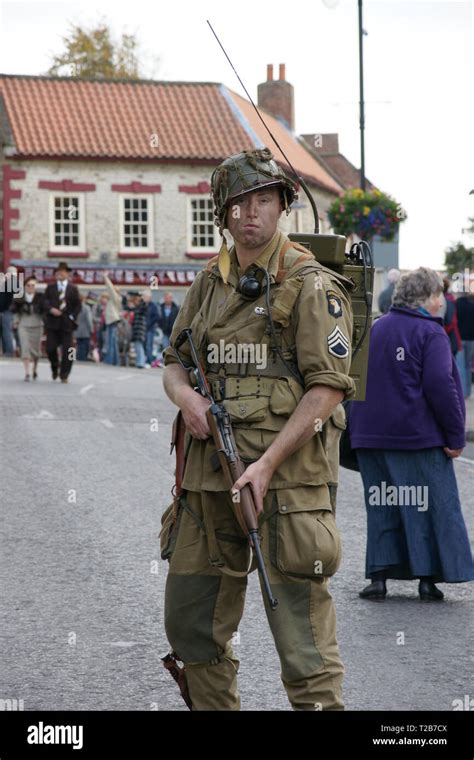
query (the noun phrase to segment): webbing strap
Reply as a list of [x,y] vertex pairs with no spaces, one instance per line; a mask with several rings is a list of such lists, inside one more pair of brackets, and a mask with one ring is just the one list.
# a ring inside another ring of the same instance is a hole
[[[288,377],[292,376],[290,370],[284,364],[278,356],[277,360],[269,362],[265,368],[259,367],[259,365],[254,363],[242,363],[208,364],[206,370],[206,374],[212,373],[218,375],[223,369],[225,372],[225,376],[236,376],[242,378],[249,376],[266,378],[264,377],[274,378],[283,376]],[[293,363],[289,359],[289,364]]]
[[[185,510],[196,523],[202,532],[206,535],[206,530],[204,522],[201,520],[189,506],[185,498],[181,497],[181,504]],[[216,530],[215,532],[216,536],[222,539],[222,540],[243,545],[247,542],[247,539]]]
[[213,397],[218,401],[226,399],[235,399],[244,396],[266,397],[270,399],[274,385],[275,378],[268,378],[258,376],[254,377],[226,377],[222,377],[218,379],[208,378],[212,391]]
[[185,465],[185,461],[184,442],[186,429],[183,416],[181,410],[179,410],[173,422],[172,432],[171,451],[175,448],[176,456],[175,487],[175,496],[179,498],[183,491],[182,487]]
[[262,515],[262,516],[259,521],[259,527],[270,518],[279,511],[278,503],[276,495],[274,493],[273,498],[273,506],[271,510],[266,514]]
[[283,245],[280,251],[278,269],[276,276],[276,283],[279,284],[284,280],[290,269],[284,269],[284,257],[287,251],[291,248],[302,251],[302,255],[292,264],[292,268],[303,261],[311,258],[314,262],[314,257],[309,251],[299,244],[291,241],[287,240]]

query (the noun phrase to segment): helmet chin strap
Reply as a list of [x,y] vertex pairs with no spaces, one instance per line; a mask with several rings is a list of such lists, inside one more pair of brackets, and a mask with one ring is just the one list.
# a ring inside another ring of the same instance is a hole
[[232,236],[230,232],[226,227],[223,231],[222,236],[225,240],[228,249],[230,249],[231,248],[233,244],[233,240]]
[[219,253],[218,258],[218,267],[223,280],[225,284],[227,284],[230,271],[230,264],[231,266],[230,256],[227,244],[227,239],[224,235],[222,243]]

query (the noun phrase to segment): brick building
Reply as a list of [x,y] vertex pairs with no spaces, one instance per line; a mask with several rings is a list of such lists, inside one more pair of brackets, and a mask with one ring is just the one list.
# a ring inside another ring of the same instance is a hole
[[[220,83],[80,80],[70,78],[0,75],[0,203],[1,225],[0,258],[3,269],[11,263],[24,268],[25,273],[35,272],[40,281],[48,281],[58,260],[69,260],[75,282],[92,286],[102,284],[101,270],[107,266],[117,284],[134,285],[152,282],[178,292],[191,283],[202,264],[219,250],[220,238],[214,221],[209,181],[213,168],[231,153],[268,145],[281,165],[288,170],[288,164],[273,143],[250,103]],[[293,86],[285,81],[285,69],[281,64],[279,80],[273,80],[273,66],[268,66],[267,81],[259,86],[259,105],[269,127],[292,164],[305,180],[317,204],[321,231],[330,231],[325,212],[334,198],[344,190],[344,183],[304,141],[294,136]],[[302,190],[290,217],[282,219],[283,232],[311,230],[314,226],[310,205]]]

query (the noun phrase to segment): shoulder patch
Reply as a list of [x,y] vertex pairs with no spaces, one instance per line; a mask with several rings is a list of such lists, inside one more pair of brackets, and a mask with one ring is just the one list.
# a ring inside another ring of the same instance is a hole
[[341,299],[337,293],[333,290],[329,290],[325,292],[328,305],[328,311],[331,316],[338,318],[342,316],[342,303]]

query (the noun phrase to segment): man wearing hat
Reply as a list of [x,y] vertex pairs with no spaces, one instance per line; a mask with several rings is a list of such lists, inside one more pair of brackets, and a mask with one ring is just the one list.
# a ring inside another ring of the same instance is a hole
[[[74,352],[73,343],[73,331],[77,329],[78,325],[76,320],[81,310],[81,302],[78,288],[69,282],[70,269],[66,262],[60,262],[54,271],[55,283],[49,284],[44,293],[46,344],[46,350],[51,366],[53,380],[57,380],[58,372],[62,383],[67,383],[72,368]],[[58,347],[62,347],[61,363],[59,365],[58,352]]]
[[[187,429],[184,450],[187,454],[181,486],[184,490],[162,517],[161,556],[170,562],[165,595],[165,628],[175,659],[182,662],[193,710],[237,710],[241,707],[236,678],[239,667],[235,637],[243,612],[248,573],[257,568],[248,543],[236,520],[222,470],[213,467],[216,450],[205,415],[210,402],[193,390],[189,372],[177,361],[176,338],[185,327],[190,329],[215,400],[223,404],[231,419],[236,443],[247,470],[232,487],[237,491],[250,483],[258,515],[262,550],[272,589],[280,604],[272,610],[264,596],[265,610],[281,665],[281,679],[293,710],[342,710],[342,664],[336,639],[335,608],[327,585],[341,560],[340,540],[334,518],[332,426],[344,426],[343,398],[354,396],[355,385],[351,377],[352,312],[347,279],[320,265],[308,250],[290,241],[277,227],[281,215],[297,197],[295,183],[285,175],[267,148],[232,155],[214,170],[211,182],[217,224],[222,235],[231,233],[234,245],[229,249],[224,241],[219,254],[197,275],[178,314],[165,355],[164,387],[170,399],[180,408]],[[242,346],[259,347],[260,362],[248,357],[236,359]],[[178,352],[187,367],[192,363],[188,344],[184,342]],[[258,670],[263,673],[267,654],[257,641],[252,645],[263,661]]]

